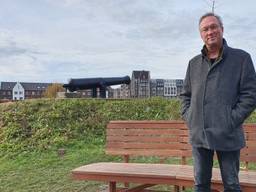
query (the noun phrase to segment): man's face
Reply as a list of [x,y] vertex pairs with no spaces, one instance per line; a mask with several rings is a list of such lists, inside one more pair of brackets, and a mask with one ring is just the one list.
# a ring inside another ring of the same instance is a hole
[[201,37],[204,42],[206,46],[206,47],[219,46],[222,44],[223,33],[223,29],[220,25],[216,17],[212,16],[209,16],[205,18],[201,21],[199,28]]

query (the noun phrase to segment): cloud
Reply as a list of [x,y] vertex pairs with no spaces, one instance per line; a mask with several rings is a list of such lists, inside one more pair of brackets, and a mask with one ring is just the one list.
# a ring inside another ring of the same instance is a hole
[[7,58],[0,58],[0,60],[1,66],[0,64],[1,78],[3,79],[7,79],[15,81],[19,81],[19,79],[17,77],[30,80],[35,79],[35,80],[40,76],[42,69],[40,66],[36,65],[35,65],[37,61],[33,58],[25,55],[17,55]]
[[27,50],[26,49],[17,47],[14,43],[10,43],[10,46],[6,46],[4,47],[0,46],[0,57],[7,57],[17,55],[21,55],[27,52]]
[[[190,0],[170,1],[142,0],[46,0],[21,2],[17,0],[7,1],[1,6],[0,17],[5,19],[0,19],[0,62],[1,78],[11,80],[33,79],[45,81],[65,81],[69,78],[76,77],[111,76],[129,75],[134,70],[151,70],[151,76],[161,78],[184,77],[188,59],[199,53],[202,45],[198,30],[198,20],[199,16],[209,10],[209,6],[200,1],[195,1],[192,5]],[[251,14],[254,1],[248,1],[247,5],[238,13],[234,13],[233,5],[227,7],[224,3],[219,3],[217,9],[223,15],[225,30],[225,35],[230,45],[244,48],[255,55],[256,46],[254,41],[256,32],[254,27],[256,23],[254,17],[249,17],[241,11],[246,8]],[[23,65],[26,69],[26,73],[21,69]],[[234,7],[242,4],[235,2]],[[11,11],[13,17],[9,16]]]

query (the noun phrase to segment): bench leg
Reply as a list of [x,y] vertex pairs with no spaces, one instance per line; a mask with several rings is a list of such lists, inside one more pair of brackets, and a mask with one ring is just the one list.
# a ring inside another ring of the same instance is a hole
[[219,190],[215,189],[211,189],[211,192],[221,192]]
[[116,192],[116,182],[109,182],[109,192]]
[[180,191],[180,187],[176,185],[174,187],[174,192],[179,192]]

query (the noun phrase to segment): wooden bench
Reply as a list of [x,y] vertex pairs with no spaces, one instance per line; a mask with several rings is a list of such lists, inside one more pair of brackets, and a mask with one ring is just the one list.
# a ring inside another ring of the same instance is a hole
[[[193,166],[187,165],[192,153],[190,144],[188,142],[188,130],[186,124],[182,121],[112,121],[107,125],[106,136],[106,154],[113,155],[121,155],[124,159],[124,163],[108,162],[94,163],[77,168],[72,171],[72,175],[74,179],[104,181],[109,183],[108,192],[124,191],[128,192],[147,191],[152,191],[146,188],[159,184],[175,185],[174,192],[182,189],[178,186],[193,187],[194,183],[193,174]],[[256,162],[256,124],[244,124],[244,128],[246,136],[247,145],[241,152],[241,161],[244,163],[239,175],[242,189],[247,192],[256,192],[256,171],[248,170],[249,163]],[[136,156],[150,156],[159,157],[161,163],[128,163],[130,158]],[[218,191],[223,189],[219,168],[213,168],[212,188]],[[176,157],[180,160],[180,164],[168,164],[164,162],[166,157]],[[116,183],[126,183],[123,189],[117,190]],[[128,188],[128,183],[141,184],[132,188]]]

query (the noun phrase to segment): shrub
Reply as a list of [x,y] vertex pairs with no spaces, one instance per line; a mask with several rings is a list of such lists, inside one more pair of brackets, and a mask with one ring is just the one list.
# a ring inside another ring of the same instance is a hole
[[[62,147],[71,144],[75,140],[93,141],[95,138],[104,140],[105,130],[106,124],[111,120],[165,120],[170,119],[174,120],[181,119],[180,114],[180,101],[176,99],[169,100],[157,97],[153,98],[145,99],[110,100],[96,99],[41,99],[37,100],[17,102],[8,105],[0,104],[0,152],[17,151],[22,151],[45,150],[51,148]],[[256,111],[245,121],[256,123]]]

